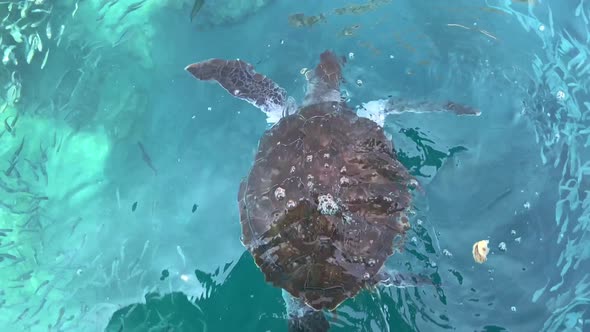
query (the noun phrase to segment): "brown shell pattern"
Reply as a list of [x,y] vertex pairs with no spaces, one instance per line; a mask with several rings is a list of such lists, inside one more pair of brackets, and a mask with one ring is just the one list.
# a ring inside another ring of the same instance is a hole
[[270,283],[286,290],[292,295],[301,299],[315,309],[334,309],[345,300],[356,295],[362,288],[373,285],[376,281],[375,276],[396,247],[400,247],[409,225],[406,215],[411,203],[410,185],[413,179],[404,166],[396,159],[392,144],[385,136],[382,128],[370,120],[357,117],[355,113],[342,104],[334,102],[326,102],[303,108],[297,113],[284,118],[262,137],[253,167],[249,175],[241,184],[239,194],[240,216],[242,228],[242,241]]

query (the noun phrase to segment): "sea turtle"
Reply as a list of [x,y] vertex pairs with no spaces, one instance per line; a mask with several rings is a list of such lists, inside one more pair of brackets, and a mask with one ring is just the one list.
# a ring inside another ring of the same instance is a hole
[[458,114],[480,114],[472,108],[453,103],[415,103],[391,100],[372,102],[380,108],[368,107],[359,110],[365,117],[359,115],[342,100],[340,90],[342,78],[341,65],[345,60],[326,50],[308,81],[308,89],[300,109],[286,91],[267,77],[255,72],[253,66],[241,60],[210,59],[184,68],[197,79],[216,81],[231,94],[256,106],[267,114],[267,119],[272,125],[261,138],[253,167],[241,184],[238,195],[242,234],[241,240],[268,281],[283,290],[291,331],[325,331],[330,326],[321,309],[333,310],[345,300],[354,296],[362,289],[387,281],[392,285],[401,287],[419,284],[421,280],[386,271],[382,268],[386,259],[400,248],[406,232],[410,227],[407,214],[411,206],[411,189],[418,184],[396,157],[391,141],[387,139],[382,127],[385,114],[406,111],[449,111]]

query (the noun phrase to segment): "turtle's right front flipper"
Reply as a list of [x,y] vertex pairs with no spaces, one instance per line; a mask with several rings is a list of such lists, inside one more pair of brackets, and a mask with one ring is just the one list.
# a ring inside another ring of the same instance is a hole
[[478,116],[482,113],[478,109],[465,105],[448,101],[444,102],[416,101],[392,98],[376,100],[365,103],[357,110],[357,115],[368,118],[376,122],[382,127],[387,116],[391,114],[414,113],[423,113],[442,112],[453,113],[457,115],[463,115]]
[[430,286],[434,286],[435,284],[432,280],[424,276],[416,274],[407,274],[401,273],[395,270],[387,271],[383,269],[377,274],[374,278],[375,283],[386,287],[405,288],[411,287]]
[[291,108],[295,107],[294,102],[287,94],[285,90],[279,86],[272,80],[265,76],[255,72],[254,67],[249,63],[239,60],[210,59],[205,61],[189,65],[185,69],[195,77],[200,80],[212,80],[216,81],[226,90],[235,97],[244,100],[257,107],[266,113],[268,117],[267,121],[271,123],[275,123],[283,116],[290,113]]

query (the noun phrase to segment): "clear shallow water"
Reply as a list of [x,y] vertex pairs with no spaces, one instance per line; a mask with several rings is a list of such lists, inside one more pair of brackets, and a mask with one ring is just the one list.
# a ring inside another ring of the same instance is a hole
[[[54,38],[43,45],[51,50],[44,70],[40,69],[44,53],[37,54],[30,65],[6,63],[0,71],[3,86],[11,81],[11,73],[16,70],[22,81],[21,101],[1,112],[2,119],[20,113],[13,135],[5,132],[0,139],[0,153],[7,168],[24,137],[22,160],[16,165],[21,177],[2,173],[0,228],[15,229],[1,238],[0,251],[18,258],[0,261],[0,326],[13,330],[33,330],[108,331],[139,331],[286,331],[284,304],[279,290],[268,285],[239,241],[240,231],[236,198],[239,183],[249,170],[258,140],[267,126],[262,112],[228,95],[215,85],[196,82],[183,69],[187,64],[213,57],[248,60],[301,101],[305,80],[299,69],[314,66],[322,50],[331,49],[342,55],[355,54],[344,69],[351,105],[392,95],[433,100],[449,99],[478,107],[483,113],[479,118],[463,118],[440,114],[406,114],[388,118],[385,126],[403,160],[423,184],[426,193],[415,195],[417,211],[404,253],[392,256],[387,268],[426,274],[441,282],[440,288],[380,289],[363,293],[328,316],[334,331],[430,331],[452,329],[459,331],[582,331],[589,329],[588,230],[588,100],[587,23],[590,7],[587,3],[537,2],[534,6],[506,1],[462,1],[446,5],[423,1],[390,2],[360,15],[326,15],[326,23],[299,29],[288,24],[288,15],[300,12],[314,16],[350,4],[342,0],[328,3],[276,1],[230,24],[209,25],[225,7],[206,4],[192,24],[188,18],[192,4],[171,1],[147,5],[115,24],[128,4],[121,1],[98,23],[93,1],[83,1],[73,18],[74,2],[56,2],[52,18]],[[473,242],[489,238],[492,251],[486,264],[475,264],[470,254]],[[138,141],[147,149],[158,175],[143,163]],[[342,36],[342,29],[358,24],[353,36]],[[55,40],[61,24],[66,27],[59,48]],[[507,252],[497,249],[505,241]],[[28,168],[25,157],[36,167]]]

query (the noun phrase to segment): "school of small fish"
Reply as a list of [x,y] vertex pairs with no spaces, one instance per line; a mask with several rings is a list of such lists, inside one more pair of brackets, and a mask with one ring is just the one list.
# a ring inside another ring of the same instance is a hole
[[[129,249],[124,240],[119,254],[111,264],[109,259],[97,255],[88,266],[82,264],[81,254],[93,239],[88,219],[78,216],[59,221],[71,243],[52,245],[50,239],[55,238],[47,224],[58,224],[43,213],[46,205],[56,197],[46,193],[52,175],[49,163],[71,139],[71,135],[60,134],[57,129],[46,141],[38,142],[25,132],[24,126],[27,103],[23,101],[24,79],[27,73],[42,71],[52,66],[52,59],[56,60],[60,50],[74,51],[76,36],[70,35],[75,29],[74,20],[79,20],[88,2],[73,0],[64,3],[50,0],[0,0],[0,146],[5,160],[0,167],[0,237],[0,272],[0,276],[10,275],[0,288],[0,327],[13,331],[35,331],[40,329],[54,331],[83,331],[90,322],[94,304],[82,301],[76,309],[72,304],[61,300],[83,290],[73,290],[71,285],[83,283],[89,270],[99,271],[97,279],[86,281],[93,286],[106,289],[115,282],[124,289],[127,284],[145,285],[147,272],[142,266],[156,247],[146,241],[141,253]],[[120,7],[119,14],[109,13],[115,16],[115,24],[127,19],[151,0],[101,0],[97,23],[103,27],[107,23],[100,20],[110,8]],[[145,147],[140,142],[141,157],[156,174],[156,170]],[[130,27],[124,26],[113,48],[130,38]],[[60,105],[58,97],[39,107],[55,108]],[[95,235],[107,231],[104,223],[96,228]],[[84,64],[95,69],[98,60],[91,60]],[[59,89],[64,77],[56,79],[55,90]],[[64,76],[79,72],[79,67],[65,72]],[[64,296],[64,289],[70,289],[71,295]],[[72,196],[83,188],[73,188]],[[102,47],[93,44],[87,48]],[[55,253],[55,247],[62,248]]]
[[53,8],[51,1],[41,0],[22,0],[18,1],[0,1],[0,54],[2,66],[7,75],[0,75],[0,114],[9,106],[14,106],[21,98],[22,82],[20,78],[19,69],[24,65],[34,65],[43,70],[48,62],[51,48],[60,44],[65,30],[65,25],[52,20]]
[[[79,0],[72,1],[71,14],[65,16],[56,14],[54,10],[54,2],[47,0],[0,0],[0,46],[1,68],[8,71],[7,76],[0,70],[0,115],[8,106],[12,106],[20,100],[22,84],[20,78],[19,71],[24,65],[33,66],[43,70],[51,59],[52,49],[57,48],[63,45],[64,37],[70,19],[74,19],[78,13],[81,5]],[[116,26],[120,25],[132,13],[144,6],[149,0],[140,0],[126,4],[118,0],[101,0],[98,6],[96,23],[101,24],[108,11],[119,6],[121,13],[116,21]],[[127,26],[112,45],[114,47],[129,39],[135,30]]]
[[52,20],[53,6],[50,1],[38,0],[22,0],[20,1],[12,1],[0,2],[0,12],[2,16],[0,20],[0,53],[2,56],[2,64],[6,66],[9,65],[17,66],[23,62],[31,64],[37,55],[41,70],[45,67],[49,53],[50,48],[55,44],[60,44],[66,26]]

